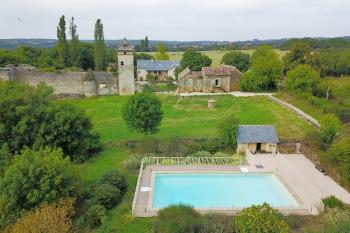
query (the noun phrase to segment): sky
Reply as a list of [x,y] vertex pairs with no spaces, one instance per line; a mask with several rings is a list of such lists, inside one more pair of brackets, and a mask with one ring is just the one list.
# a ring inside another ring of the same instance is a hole
[[152,40],[205,40],[228,41],[259,39],[273,39],[299,37],[333,37],[350,35],[350,0],[0,0],[0,39],[17,38],[56,38],[56,28],[60,16],[64,14],[68,18],[74,17],[77,25],[80,39],[93,39],[94,25],[99,17],[104,25],[105,39],[119,39],[125,37],[132,39],[140,39],[147,35]]

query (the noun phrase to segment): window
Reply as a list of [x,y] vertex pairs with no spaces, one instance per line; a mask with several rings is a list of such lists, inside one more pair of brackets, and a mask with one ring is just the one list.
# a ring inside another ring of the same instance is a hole
[[124,64],[123,60],[122,62],[121,60],[121,66],[125,65]]
[[215,79],[215,82],[214,83],[215,87],[219,87],[220,85],[220,79]]
[[126,52],[124,52],[124,55],[126,55]]
[[188,79],[187,81],[187,85],[188,87],[192,87],[193,85],[193,80],[192,79]]

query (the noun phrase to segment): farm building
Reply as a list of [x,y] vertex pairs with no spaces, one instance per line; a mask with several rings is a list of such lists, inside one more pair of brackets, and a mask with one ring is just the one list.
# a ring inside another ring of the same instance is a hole
[[150,74],[156,76],[157,76],[160,81],[164,81],[167,77],[170,77],[174,79],[176,78],[175,73],[175,69],[180,66],[180,61],[176,60],[137,60],[137,77],[138,81],[143,81],[147,80],[147,75]]
[[242,125],[238,127],[237,136],[237,153],[244,153],[249,152],[254,154],[257,153],[268,153],[277,154],[277,148],[279,141],[276,131],[275,127],[271,125]]
[[239,91],[239,82],[242,74],[236,67],[227,65],[221,65],[215,68],[207,67],[203,67],[201,71],[192,71],[188,68],[181,72],[178,76],[178,88],[179,92],[205,92],[209,93],[218,92],[224,92]]

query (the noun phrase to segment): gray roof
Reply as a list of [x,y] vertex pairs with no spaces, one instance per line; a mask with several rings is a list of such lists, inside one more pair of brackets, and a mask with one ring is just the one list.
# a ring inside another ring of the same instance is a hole
[[180,61],[178,60],[137,60],[137,69],[144,69],[148,71],[166,71],[171,69],[174,67],[179,67],[180,65]]
[[271,125],[242,125],[238,127],[237,136],[237,142],[238,144],[245,143],[278,143],[279,141],[276,131],[275,127]]

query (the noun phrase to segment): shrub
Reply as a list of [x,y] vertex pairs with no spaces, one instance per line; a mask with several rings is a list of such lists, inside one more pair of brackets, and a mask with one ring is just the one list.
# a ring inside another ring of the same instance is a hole
[[319,219],[319,222],[322,228],[325,229],[334,228],[338,225],[346,221],[350,221],[350,211],[347,209],[331,208],[329,209],[328,209],[323,213]]
[[139,140],[138,147],[138,152],[141,154],[155,153],[159,153],[159,141],[157,138],[153,137],[147,137]]
[[255,232],[266,233],[289,233],[290,229],[289,225],[285,222],[280,214],[275,210],[271,208],[268,204],[264,203],[263,205],[259,205],[250,207],[245,209],[236,216],[233,220],[234,227],[237,233]]
[[116,187],[123,193],[126,191],[127,185],[125,178],[117,169],[113,169],[108,171],[101,177],[100,183],[104,184],[108,184],[112,185]]
[[122,110],[122,117],[127,126],[130,130],[134,130],[137,132],[147,134],[154,134],[159,130],[159,126],[163,116],[163,113],[161,109],[161,102],[157,96],[153,93],[147,91],[147,92],[138,93],[130,97],[123,107]]
[[203,233],[232,233],[234,232],[234,228],[232,224],[232,216],[227,215],[223,214],[211,213],[210,214],[206,214],[202,217],[202,221],[200,231],[198,232]]
[[238,128],[239,120],[235,117],[232,115],[222,120],[224,121],[221,121],[218,127],[220,138],[220,140],[223,146],[224,146],[231,149],[236,149],[237,145],[236,138],[236,136]]
[[322,201],[324,203],[325,207],[332,208],[340,208],[344,206],[344,203],[340,200],[334,196],[328,196],[330,197],[323,198]]
[[17,218],[27,211],[38,207],[43,203],[56,203],[60,198],[73,197],[79,195],[79,179],[72,164],[68,158],[63,158],[63,154],[61,150],[54,150],[48,149],[37,151],[26,149],[19,155],[15,156],[10,166],[7,167],[0,181],[0,196],[3,202],[0,206],[0,227],[12,222]]
[[201,150],[207,151],[211,153],[214,153],[220,150],[221,148],[220,140],[217,138],[210,138],[203,140],[203,142],[201,144]]
[[103,206],[107,209],[109,209],[113,207],[120,202],[122,195],[120,189],[110,184],[105,183],[107,184],[97,184],[93,190],[92,197],[93,203],[98,204]]
[[206,151],[198,151],[190,155],[190,157],[211,157],[212,155],[210,152]]
[[44,232],[54,232],[65,233],[72,232],[72,218],[75,212],[74,209],[74,204],[75,200],[73,198],[61,199],[57,204],[44,204],[34,211],[29,212],[19,219],[17,221],[11,228],[10,233],[21,233]]
[[186,147],[182,141],[176,137],[170,137],[172,138],[163,139],[160,144],[159,147],[160,147],[160,151],[166,156],[171,156],[175,157],[184,156],[186,153],[187,152]]
[[138,171],[136,170],[140,169],[142,157],[138,155],[133,155],[135,156],[132,156],[127,160],[124,162],[124,169],[125,167],[128,171],[133,172]]
[[103,221],[103,220],[106,216],[106,209],[104,206],[100,205],[96,204],[98,205],[93,205],[88,208],[86,215],[86,219],[88,223],[91,227],[96,227],[101,225]]
[[321,126],[321,136],[324,143],[325,148],[327,148],[333,143],[334,139],[338,133],[339,133],[341,128],[341,124],[339,120],[336,116],[331,114],[328,114],[322,118],[320,122]]
[[302,227],[305,222],[305,218],[304,216],[296,215],[290,215],[285,217],[286,222],[292,227],[290,228],[294,230],[299,228]]
[[214,154],[213,153],[213,157],[228,157],[229,155],[223,152],[219,152],[221,151],[217,152]]
[[310,92],[315,92],[316,88],[320,81],[320,73],[312,68],[311,66],[307,65],[298,65],[297,67],[287,72],[286,77],[285,83],[285,87],[290,90],[300,90]]
[[192,208],[188,206],[182,205],[172,205],[160,211],[154,223],[153,232],[156,233],[198,233],[200,228],[201,219],[199,214]]

